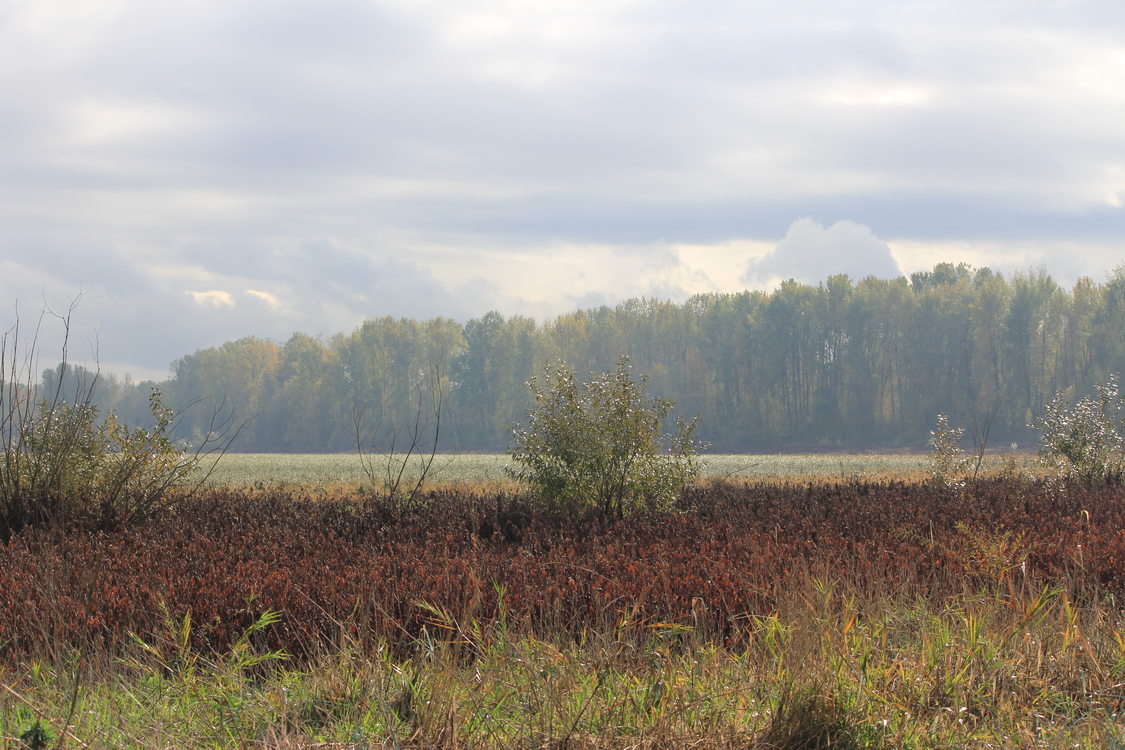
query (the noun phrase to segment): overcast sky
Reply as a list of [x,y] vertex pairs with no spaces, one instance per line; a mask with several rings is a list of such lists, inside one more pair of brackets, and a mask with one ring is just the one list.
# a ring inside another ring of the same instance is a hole
[[814,283],[830,274],[897,276],[946,260],[1013,271],[1042,267],[1067,286],[1085,274],[1101,282],[1125,255],[1125,4],[1118,0],[845,0],[838,2],[540,0],[0,0],[0,323],[33,318],[44,301],[58,308],[80,292],[74,350],[87,356],[96,335],[103,368],[161,377],[174,357],[251,333],[283,342],[293,331],[330,335],[381,315],[467,319],[493,310],[545,319],[565,311],[644,295],[680,299],[695,292],[766,288],[789,276]]

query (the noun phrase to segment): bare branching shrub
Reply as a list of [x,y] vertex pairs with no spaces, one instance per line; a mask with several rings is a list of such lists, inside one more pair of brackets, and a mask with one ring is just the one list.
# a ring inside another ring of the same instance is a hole
[[529,483],[549,506],[573,514],[593,511],[618,517],[637,509],[669,507],[683,487],[697,477],[700,467],[696,456],[703,446],[693,438],[697,422],[677,419],[675,433],[665,434],[662,428],[675,403],[670,400],[649,395],[645,376],[635,380],[626,356],[621,358],[613,371],[592,375],[588,382],[579,382],[572,368],[564,362],[547,369],[543,378],[528,382],[536,400],[526,427],[517,426],[509,453],[519,466],[508,469],[509,476]]
[[402,511],[417,507],[423,489],[433,470],[441,434],[442,411],[444,400],[444,356],[414,385],[413,422],[404,428],[399,424],[383,425],[382,436],[385,452],[377,450],[380,431],[369,423],[366,409],[360,405],[354,406],[352,412],[354,433],[361,468],[369,483],[368,491],[394,510]]
[[1087,482],[1102,482],[1121,474],[1125,460],[1125,402],[1120,393],[1116,375],[1111,375],[1106,382],[1097,385],[1094,394],[1080,399],[1071,407],[1061,392],[1045,406],[1043,413],[1029,426],[1041,432],[1040,455],[1061,476]]

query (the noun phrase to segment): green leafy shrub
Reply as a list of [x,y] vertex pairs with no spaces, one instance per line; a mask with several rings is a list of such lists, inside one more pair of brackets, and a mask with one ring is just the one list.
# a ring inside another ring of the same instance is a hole
[[1122,472],[1125,455],[1125,444],[1123,420],[1125,416],[1125,403],[1120,394],[1116,376],[1112,374],[1105,382],[1096,386],[1094,395],[1084,397],[1071,406],[1061,392],[1045,406],[1043,413],[1029,426],[1041,432],[1040,453],[1044,460],[1055,468],[1061,476],[1089,482],[1102,482]]
[[197,467],[198,456],[176,446],[167,435],[174,422],[174,412],[163,404],[160,390],[153,388],[149,402],[153,422],[149,428],[123,426],[111,410],[103,416],[90,401],[40,400],[16,426],[13,437],[6,445],[0,467],[0,530],[5,536],[27,525],[58,521],[85,520],[101,527],[132,523],[149,516],[167,502],[173,490],[187,482]]
[[514,443],[508,451],[519,466],[508,470],[510,476],[529,483],[550,507],[575,515],[592,511],[619,517],[636,509],[667,507],[700,470],[697,455],[702,446],[693,437],[697,422],[677,419],[674,435],[662,431],[674,403],[670,400],[649,395],[646,378],[634,379],[627,357],[622,357],[614,370],[592,375],[587,382],[579,382],[572,368],[564,362],[547,369],[542,380],[536,378],[528,383],[535,400],[527,426],[514,428]]
[[[232,424],[233,413],[222,403],[212,411],[202,440],[191,452],[171,440],[177,417],[164,403],[159,389],[153,388],[149,397],[150,427],[123,425],[112,410],[103,413],[94,402],[98,373],[68,364],[70,317],[76,302],[63,315],[44,307],[29,346],[21,345],[19,320],[0,336],[0,543],[28,525],[81,523],[103,529],[130,524],[147,518],[169,505],[191,481],[201,484],[210,474],[210,470],[197,480],[193,477],[202,459],[212,457],[211,471],[245,425]],[[38,343],[43,323],[53,319],[62,325],[61,361],[37,383]]]

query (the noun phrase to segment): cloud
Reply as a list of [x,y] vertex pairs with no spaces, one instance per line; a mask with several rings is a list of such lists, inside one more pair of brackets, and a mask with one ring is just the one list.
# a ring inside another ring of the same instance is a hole
[[211,307],[215,308],[226,307],[233,307],[235,303],[234,297],[230,293],[220,290],[194,291],[189,291],[186,293],[191,296],[197,305],[201,307]]
[[903,275],[889,245],[875,236],[869,227],[847,220],[837,222],[826,228],[812,218],[802,218],[791,225],[782,241],[770,252],[761,258],[750,261],[742,278],[745,283],[759,285],[778,280],[794,279],[814,284],[836,274],[846,274],[856,280],[869,276],[884,278],[895,278]]
[[271,310],[275,311],[280,310],[283,306],[280,300],[274,295],[268,292],[252,289],[246,289],[245,293],[265,303]]
[[322,0],[172,0],[38,1],[0,5],[0,293],[26,302],[83,295],[79,316],[95,322],[106,358],[157,367],[195,348],[250,334],[285,339],[294,330],[332,334],[373,315],[473,317],[493,308],[543,318],[578,306],[639,295],[683,296],[791,276],[815,283],[829,273],[893,275],[948,252],[977,265],[1043,264],[1060,280],[1119,264],[1125,227],[1125,4],[1111,0],[1042,3],[814,2],[769,3],[716,0],[705,13],[669,0],[562,3],[533,0]]
[[[384,316],[423,318],[443,316],[464,320],[493,308],[502,296],[487,281],[442,283],[424,266],[371,251],[327,243],[246,247],[228,262],[219,248],[190,247],[175,254],[166,252],[162,263],[140,264],[126,286],[115,285],[112,276],[97,277],[99,282],[80,286],[62,267],[54,274],[50,265],[32,267],[0,258],[0,297],[21,302],[19,308],[0,312],[0,331],[20,314],[25,325],[37,316],[41,303],[64,312],[71,300],[78,300],[73,316],[73,352],[87,359],[100,358],[122,372],[163,372],[173,360],[197,349],[252,335],[284,342],[294,331],[328,335],[351,330],[365,319]],[[58,351],[62,341],[51,326],[40,341],[45,358]]]

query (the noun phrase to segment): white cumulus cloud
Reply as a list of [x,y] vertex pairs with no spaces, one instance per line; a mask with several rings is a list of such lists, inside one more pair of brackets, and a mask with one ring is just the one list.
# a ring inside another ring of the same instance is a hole
[[802,218],[791,224],[783,240],[769,253],[748,263],[743,279],[746,283],[759,285],[778,280],[794,279],[814,284],[836,274],[846,274],[854,279],[868,277],[893,278],[903,275],[889,245],[875,235],[869,227],[849,220],[838,221],[827,228],[812,218]]

